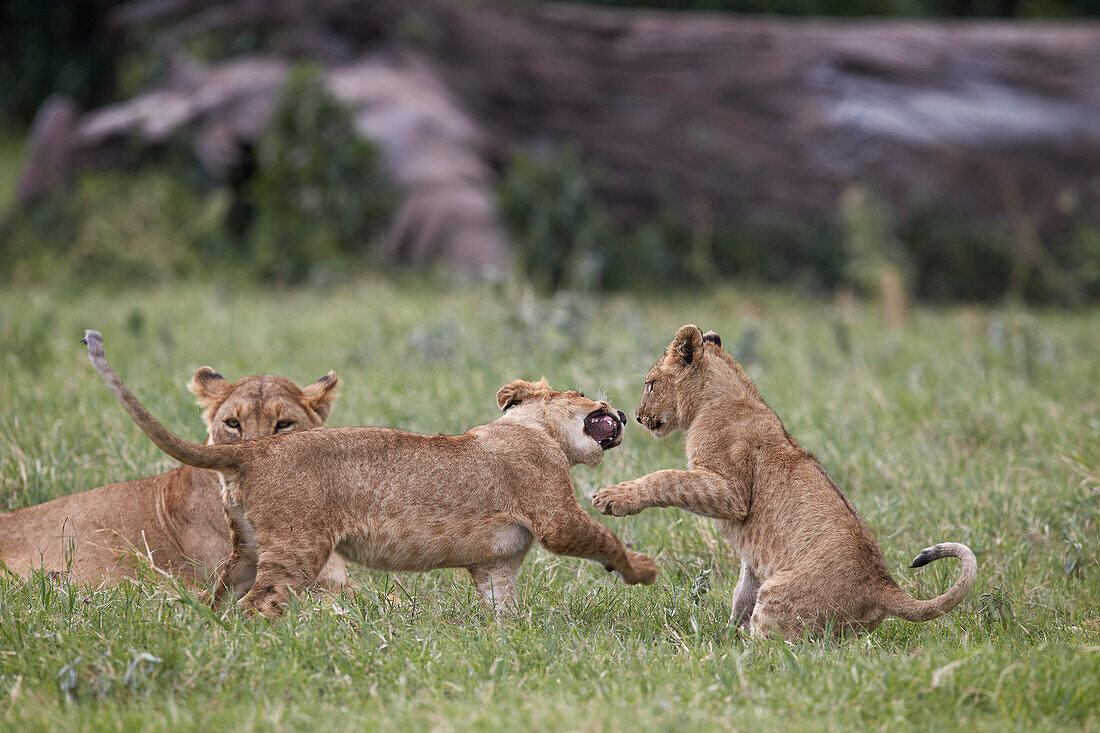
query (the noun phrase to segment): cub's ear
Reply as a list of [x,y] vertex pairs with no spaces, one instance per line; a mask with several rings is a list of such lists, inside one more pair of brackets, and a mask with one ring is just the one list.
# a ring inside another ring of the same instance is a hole
[[339,381],[335,371],[330,370],[327,374],[315,382],[302,388],[302,393],[307,405],[316,412],[323,422],[327,419],[336,396],[334,391]]
[[221,404],[227,396],[232,384],[210,366],[204,366],[197,370],[187,388],[197,396],[199,405],[206,408],[212,408]]
[[544,376],[538,383],[524,380],[517,380],[501,388],[497,394],[497,404],[502,411],[518,404],[536,394],[543,393],[550,390],[547,380]]
[[679,329],[669,348],[669,353],[685,365],[691,365],[702,353],[703,336],[699,328],[694,325],[685,325]]
[[702,341],[705,343],[713,343],[721,350],[722,342],[720,337],[715,331],[709,331],[702,335]]

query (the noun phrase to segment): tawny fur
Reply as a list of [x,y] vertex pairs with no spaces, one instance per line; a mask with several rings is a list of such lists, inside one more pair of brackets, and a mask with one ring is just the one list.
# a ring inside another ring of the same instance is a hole
[[[449,566],[467,568],[483,600],[500,616],[516,609],[515,577],[524,557],[535,540],[554,553],[591,559],[616,572],[628,583],[651,584],[657,569],[650,557],[627,551],[613,533],[585,512],[576,501],[568,471],[575,464],[599,465],[604,451],[621,441],[622,415],[575,392],[556,392],[545,382],[515,382],[499,390],[498,405],[506,412],[497,420],[457,436],[426,436],[382,428],[325,428],[237,444],[200,446],[177,438],[151,417],[123,384],[104,357],[100,334],[89,331],[86,338],[93,364],[137,424],[163,450],[184,463],[217,470],[224,481],[224,500],[233,534],[233,552],[219,579],[213,599],[216,603],[231,590],[243,596],[238,603],[247,611],[276,616],[291,591],[312,585],[334,549],[352,560],[386,571],[422,571]],[[618,431],[605,447],[587,434],[585,418],[595,414],[613,416]]]
[[[221,484],[218,473],[185,465],[161,475],[98,487],[0,515],[0,563],[23,578],[35,570],[67,575],[77,581],[113,584],[142,573],[143,558],[150,558],[157,569],[206,585],[230,555],[230,534],[221,497]],[[334,371],[304,389],[278,376],[250,376],[231,383],[209,367],[200,368],[188,386],[197,395],[211,444],[226,444],[323,426],[331,408],[337,379]],[[349,581],[343,559],[335,552],[326,564],[317,585],[336,590]]]
[[777,633],[785,637],[872,630],[888,615],[912,621],[935,619],[957,606],[970,591],[976,576],[976,560],[970,549],[959,543],[946,543],[926,549],[912,565],[918,567],[940,557],[954,556],[961,561],[961,576],[947,592],[931,600],[917,600],[904,593],[892,579],[875,538],[847,498],[814,457],[797,445],[737,362],[722,350],[720,338],[690,325],[681,328],[663,356],[649,372],[635,418],[659,438],[677,429],[685,429],[688,470],[664,470],[597,491],[592,503],[605,514],[632,515],[650,507],[677,507],[714,519],[741,556],[742,569],[734,594],[731,623],[750,626],[754,635]]

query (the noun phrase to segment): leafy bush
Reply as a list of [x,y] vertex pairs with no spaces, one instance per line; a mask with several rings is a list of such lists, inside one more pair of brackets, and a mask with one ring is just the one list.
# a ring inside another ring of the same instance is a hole
[[736,276],[772,283],[788,283],[810,291],[829,290],[842,281],[845,258],[843,243],[834,225],[830,222],[809,223],[790,219],[772,218],[746,221],[735,225],[727,225],[717,235],[714,247],[717,271],[724,276]]
[[998,227],[987,222],[978,222],[950,211],[941,206],[920,206],[898,230],[898,237],[903,242],[911,263],[916,296],[924,300],[941,302],[955,300],[990,301],[1003,297],[1007,289],[1012,267],[1012,259],[1006,233]]
[[880,286],[884,275],[890,270],[904,277],[910,272],[910,258],[902,242],[897,238],[892,209],[888,203],[876,196],[870,188],[864,185],[854,185],[847,188],[840,197],[838,214],[842,224],[845,259],[843,271],[846,280],[865,293],[876,292]]
[[573,289],[586,290],[600,283],[605,266],[606,247],[616,236],[613,224],[595,191],[591,173],[584,165],[579,145],[571,143],[560,147],[548,156],[540,158],[526,151],[515,151],[498,185],[499,211],[516,244],[521,265],[526,276],[543,290]]
[[1082,300],[1100,300],[1100,224],[1093,222],[1081,222],[1068,233],[1055,251],[1055,257],[1072,281],[1072,286]]
[[698,258],[693,258],[693,243],[692,233],[681,215],[674,207],[667,205],[659,208],[652,218],[639,224],[633,229],[606,243],[605,268],[603,275],[603,284],[610,288],[645,290],[664,285],[674,285],[697,281],[699,273]]
[[181,139],[145,156],[146,164],[137,170],[84,173],[68,188],[21,215],[0,244],[4,277],[17,280],[101,279],[114,284],[155,282],[231,268],[245,276],[295,283],[366,263],[371,242],[390,217],[396,196],[385,180],[376,148],[356,134],[351,113],[324,89],[318,69],[302,66],[290,72],[278,106],[248,168],[253,173],[236,187],[217,184],[205,175]]
[[254,213],[246,235],[247,259],[261,277],[299,283],[320,267],[337,267],[347,258],[362,259],[393,210],[396,198],[382,171],[379,153],[375,146],[358,135],[351,112],[325,89],[319,67],[304,64],[289,71],[277,109],[257,147],[255,174],[244,188],[247,205]]
[[705,283],[721,276],[780,282],[793,279],[812,288],[830,287],[838,281],[843,253],[830,228],[783,221],[750,221],[712,231],[696,231],[673,205],[662,205],[652,217],[631,228],[616,225],[598,195],[599,174],[585,164],[578,144],[568,142],[543,157],[516,151],[505,168],[498,190],[499,208],[516,244],[525,275],[544,290],[605,288],[638,289]]
[[505,167],[498,190],[501,213],[515,240],[526,276],[545,290],[602,288],[644,290],[655,287],[696,286],[722,277],[794,285],[804,290],[829,290],[843,283],[867,293],[878,292],[885,272],[895,271],[919,299],[927,301],[991,301],[1014,295],[1035,302],[1079,303],[1100,298],[1100,225],[1082,217],[1061,236],[1044,241],[1040,266],[1030,266],[1020,242],[1015,242],[1003,226],[966,217],[943,206],[919,206],[901,216],[867,186],[854,185],[841,198],[834,216],[821,222],[757,218],[695,228],[674,206],[665,203],[648,219],[628,229],[614,222],[598,195],[599,176],[585,162],[578,144],[568,143],[541,157],[517,151]]

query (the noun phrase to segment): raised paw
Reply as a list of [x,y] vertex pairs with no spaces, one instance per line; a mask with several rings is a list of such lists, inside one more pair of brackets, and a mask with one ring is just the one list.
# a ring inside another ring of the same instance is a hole
[[657,566],[654,560],[645,554],[628,551],[628,557],[632,570],[632,575],[628,578],[624,576],[624,580],[631,584],[651,585],[655,582],[657,574]]
[[596,509],[605,515],[624,516],[636,514],[646,508],[637,500],[634,481],[627,481],[616,485],[598,490],[593,497],[592,502]]

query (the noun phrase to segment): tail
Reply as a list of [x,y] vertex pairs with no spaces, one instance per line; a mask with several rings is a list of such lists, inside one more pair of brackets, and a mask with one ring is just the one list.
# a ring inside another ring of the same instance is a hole
[[218,470],[225,470],[237,467],[236,451],[233,446],[202,445],[188,442],[169,432],[161,423],[151,416],[124,384],[104,356],[102,335],[94,330],[86,330],[82,343],[87,345],[91,362],[128,414],[161,450],[182,463],[199,468]]
[[944,593],[930,600],[920,600],[912,598],[895,586],[896,592],[889,594],[883,605],[884,610],[890,614],[908,621],[918,622],[931,620],[944,615],[956,607],[962,601],[972,588],[976,578],[976,558],[971,549],[962,543],[946,542],[925,549],[912,561],[911,568],[917,568],[944,557],[957,557],[961,563],[961,574],[954,584]]

